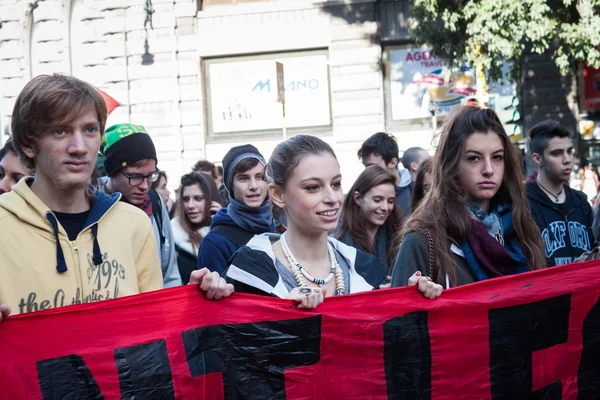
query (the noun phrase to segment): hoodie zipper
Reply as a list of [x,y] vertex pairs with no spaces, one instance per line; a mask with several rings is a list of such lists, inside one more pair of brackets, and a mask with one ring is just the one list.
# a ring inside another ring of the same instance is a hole
[[71,244],[75,253],[74,260],[75,265],[74,266],[75,272],[79,285],[81,289],[81,299],[82,301],[84,297],[84,293],[83,291],[84,289],[82,276],[80,268],[80,262],[79,247],[76,239],[75,241],[71,241]]
[[120,201],[120,196],[119,199],[110,206],[98,220],[87,226],[82,229],[77,236],[75,241],[69,241],[72,247],[75,254],[74,258],[75,260],[75,271],[81,292],[81,299],[82,303],[86,295],[84,292],[83,275],[80,267],[81,265],[79,250],[78,241],[80,236],[94,225],[99,223],[110,210]]
[[98,220],[83,228],[77,236],[76,240],[71,242],[72,245],[75,252],[76,259],[77,259],[75,267],[76,267],[76,273],[80,284],[82,299],[81,297],[82,302],[85,295],[83,291],[84,289],[83,280],[83,276],[82,272],[80,268],[81,263],[79,257],[79,250],[78,241],[80,236],[89,229],[90,229],[95,225],[99,225],[100,221],[104,218],[107,213],[119,203],[121,196],[120,198],[110,206]]

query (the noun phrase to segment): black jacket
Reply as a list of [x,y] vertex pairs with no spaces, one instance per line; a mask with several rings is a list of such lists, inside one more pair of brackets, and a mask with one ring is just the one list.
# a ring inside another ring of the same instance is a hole
[[566,200],[564,204],[558,204],[549,199],[545,192],[540,188],[537,182],[529,182],[525,185],[530,208],[534,219],[542,234],[546,255],[554,265],[564,265],[572,262],[584,252],[591,250],[594,241],[594,237],[591,229],[593,221],[593,215],[591,207],[587,200],[587,196],[582,192],[572,189],[568,185],[564,185]]

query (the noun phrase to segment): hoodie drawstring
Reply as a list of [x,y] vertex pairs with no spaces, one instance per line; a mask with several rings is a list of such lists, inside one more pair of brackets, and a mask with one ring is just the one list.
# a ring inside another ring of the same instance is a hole
[[[67,271],[67,266],[63,250],[60,244],[59,237],[59,228],[57,219],[53,213],[48,212],[45,216],[47,220],[51,223],[53,229],[56,242],[57,254],[57,270],[59,273],[63,273]],[[95,224],[91,227],[94,239],[93,246],[93,258],[92,260],[95,266],[101,265],[103,261],[102,255],[98,240],[98,226],[99,225]]]
[[47,212],[45,215],[46,219],[50,222],[53,228],[54,234],[56,240],[57,256],[57,270],[59,273],[63,273],[67,271],[67,267],[65,258],[63,250],[60,244],[59,237],[59,229],[58,222],[53,213]]
[[94,239],[93,246],[93,258],[92,260],[95,266],[102,264],[103,260],[102,254],[100,248],[98,241],[98,224],[94,224],[92,227],[92,231]]

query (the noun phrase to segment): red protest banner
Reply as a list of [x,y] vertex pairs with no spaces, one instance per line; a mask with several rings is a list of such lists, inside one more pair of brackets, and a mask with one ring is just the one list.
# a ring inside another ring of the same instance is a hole
[[327,299],[316,311],[298,310],[289,301],[238,294],[221,301],[207,301],[195,287],[189,286],[91,304],[73,306],[11,317],[0,323],[0,397],[4,399],[121,399],[432,399],[598,399],[600,395],[600,262],[588,262],[487,281],[446,291],[434,301],[424,299],[411,287]]

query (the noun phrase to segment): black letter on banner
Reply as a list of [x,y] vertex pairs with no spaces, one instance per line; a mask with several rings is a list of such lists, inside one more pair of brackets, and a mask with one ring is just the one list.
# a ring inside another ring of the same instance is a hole
[[578,374],[578,399],[584,400],[597,398],[600,393],[600,299],[593,307],[584,320],[582,331],[583,343],[582,354]]
[[320,361],[321,316],[300,319],[242,324],[232,324],[211,326],[183,332],[182,336],[187,359],[192,378],[218,372],[222,373],[225,400],[242,399],[265,399],[286,400],[284,371],[302,366],[314,365]]
[[420,399],[424,400],[431,399],[431,359],[430,338],[428,330],[428,313],[424,311],[410,313],[390,320],[383,324],[384,338],[384,364],[386,379],[388,399],[394,400],[415,399]]
[[170,363],[166,346],[166,341],[163,339],[151,343],[116,349],[114,353],[115,361],[118,371],[120,385],[121,399],[174,399],[174,391]]
[[36,366],[43,400],[58,399],[104,399],[104,398],[95,380],[87,366],[85,364],[82,357],[74,354],[66,356],[52,359],[37,361]]
[[524,398],[533,399],[560,400],[562,396],[562,385],[560,381],[555,382],[535,392],[532,389],[532,352],[544,349],[567,342],[571,301],[571,294],[532,303],[490,310],[488,314],[489,321],[490,363],[490,374],[492,399],[517,399]]

